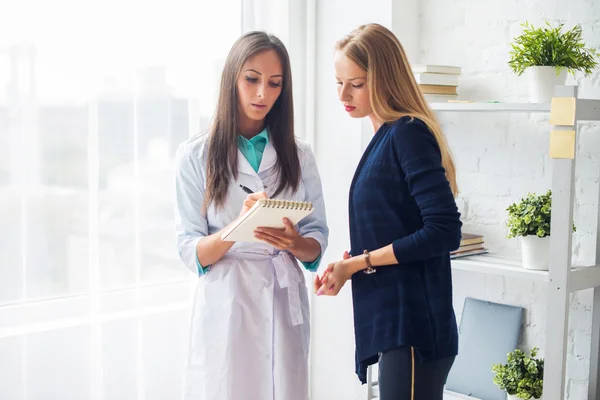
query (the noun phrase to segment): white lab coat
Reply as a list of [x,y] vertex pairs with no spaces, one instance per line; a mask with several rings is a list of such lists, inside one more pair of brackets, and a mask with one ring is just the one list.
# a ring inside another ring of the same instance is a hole
[[[238,186],[243,184],[256,192],[265,190],[270,197],[276,188],[276,152],[270,141],[265,148],[258,174],[254,171],[241,152],[238,153],[238,179],[230,184],[227,201],[224,207],[216,211],[213,205],[202,213],[206,178],[206,136],[191,138],[179,147],[176,159],[176,219],[178,250],[182,262],[199,277],[192,317],[189,352],[185,379],[184,400],[308,400],[309,308],[305,280],[297,260],[287,252],[281,252],[266,243],[236,243],[222,259],[210,267],[210,271],[204,275],[199,274],[196,261],[196,244],[204,237],[220,230],[237,218],[247,194]],[[281,193],[277,198],[311,201],[316,208],[297,228],[302,235],[316,239],[324,252],[327,245],[328,233],[321,184],[314,156],[308,145],[298,140],[298,151],[302,173],[302,181],[296,193]]]

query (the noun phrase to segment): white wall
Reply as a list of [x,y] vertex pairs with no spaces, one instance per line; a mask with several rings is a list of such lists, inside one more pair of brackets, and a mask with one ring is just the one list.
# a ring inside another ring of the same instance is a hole
[[[587,0],[547,2],[540,0],[499,2],[458,0],[424,0],[420,6],[420,17],[415,22],[409,14],[414,3],[408,0],[334,1],[317,1],[317,25],[316,141],[315,148],[323,180],[331,231],[330,246],[323,263],[336,260],[348,246],[347,219],[347,193],[350,181],[365,144],[361,136],[369,138],[363,124],[346,116],[337,99],[331,57],[334,42],[360,23],[379,22],[391,28],[405,41],[413,41],[402,18],[416,28],[420,52],[410,52],[411,62],[458,65],[464,69],[459,90],[462,97],[476,100],[527,101],[526,77],[516,78],[507,67],[510,40],[519,32],[521,19],[538,24],[543,18],[564,20],[569,28],[577,21],[583,25],[585,41],[592,46],[600,47],[600,2]],[[465,227],[484,234],[489,247],[497,252],[518,256],[518,241],[505,239],[505,208],[529,191],[544,191],[550,186],[551,166],[547,156],[549,126],[544,115],[523,115],[439,114],[453,150],[458,169],[459,183],[466,206],[464,216]],[[367,399],[354,373],[354,349],[350,284],[335,298],[317,298],[313,313],[312,400]],[[522,347],[544,346],[546,287],[530,282],[458,271],[454,273],[455,305],[459,317],[465,296],[524,306],[526,310],[526,325],[521,339]],[[578,150],[575,223],[578,229],[573,247],[575,260],[584,263],[593,262],[600,159],[600,128],[591,125],[581,127]],[[586,397],[589,360],[592,297],[589,290],[572,296],[567,392],[570,399],[582,399]],[[570,77],[568,83],[580,84],[580,97],[600,98],[600,73],[590,78]]]
[[[337,99],[333,61],[334,43],[361,23],[376,22],[386,24],[390,18],[390,0],[370,0],[368,4],[360,0],[328,0],[317,1],[316,96],[315,102],[316,114],[315,150],[323,182],[330,233],[329,248],[323,260],[324,264],[340,259],[344,251],[349,248],[348,224],[347,212],[348,190],[355,167],[362,153],[361,121],[350,119]],[[312,356],[311,375],[312,399],[343,400],[353,399],[361,389],[354,371],[354,343],[350,284],[346,286],[337,297],[322,297],[314,299],[313,315]]]

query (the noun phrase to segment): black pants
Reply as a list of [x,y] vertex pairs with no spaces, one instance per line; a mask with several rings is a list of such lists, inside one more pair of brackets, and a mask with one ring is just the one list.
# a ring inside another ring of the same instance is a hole
[[455,358],[451,357],[429,362],[419,363],[415,360],[413,347],[402,347],[380,354],[379,361],[379,380],[380,400],[442,400],[445,382]]

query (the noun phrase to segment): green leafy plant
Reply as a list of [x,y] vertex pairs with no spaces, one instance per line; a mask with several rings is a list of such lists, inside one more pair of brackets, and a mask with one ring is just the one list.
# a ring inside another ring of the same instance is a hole
[[[507,226],[509,230],[508,238],[512,238],[520,236],[537,235],[540,239],[550,235],[552,193],[549,189],[545,194],[539,195],[532,193],[528,193],[526,197],[522,198],[520,202],[511,204],[506,210],[508,211],[508,217]],[[575,225],[572,231],[576,231]]]
[[546,194],[542,195],[537,195],[534,193],[530,193],[518,203],[513,203],[507,208],[508,214],[507,226],[509,230],[508,238],[531,235],[536,235],[541,238],[545,237],[550,235],[551,207],[551,190],[548,190]]
[[517,349],[511,352],[507,356],[507,364],[494,364],[491,371],[495,373],[493,381],[500,389],[504,390],[510,395],[515,395],[520,398],[528,400],[532,398],[537,399],[541,398],[543,387],[543,381],[544,359],[540,358],[536,358],[538,349],[533,347],[529,356],[521,350]]
[[580,25],[576,25],[570,30],[562,33],[563,23],[554,28],[546,21],[546,27],[537,28],[526,22],[521,24],[524,28],[521,35],[515,38],[513,43],[511,43],[512,49],[510,53],[511,58],[508,64],[519,77],[528,67],[537,66],[555,66],[557,76],[562,68],[566,68],[570,73],[574,74],[576,70],[583,71],[587,77],[598,64],[597,58],[600,54],[595,49],[585,48],[582,39],[582,29]]

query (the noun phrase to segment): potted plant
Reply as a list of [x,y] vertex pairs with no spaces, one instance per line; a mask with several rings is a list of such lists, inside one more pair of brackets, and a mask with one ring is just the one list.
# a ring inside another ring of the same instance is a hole
[[495,373],[493,381],[499,388],[506,391],[508,400],[533,399],[540,399],[542,395],[543,385],[544,358],[536,358],[538,349],[533,347],[529,356],[521,350],[517,349],[511,352],[507,356],[507,363],[503,365],[501,364],[494,364],[491,371]]
[[[522,243],[522,255],[523,267],[527,269],[544,270],[548,270],[549,266],[549,251],[551,212],[551,189],[541,196],[534,193],[528,193],[526,197],[522,198],[520,202],[511,204],[507,209],[508,213],[507,227],[509,228],[508,238],[521,237]],[[575,232],[575,225],[572,230]]]
[[574,74],[576,70],[584,72],[587,77],[598,64],[596,59],[600,54],[593,49],[584,47],[582,39],[582,29],[580,25],[576,25],[572,29],[565,32],[562,31],[564,24],[553,27],[546,21],[546,27],[537,28],[525,22],[521,24],[524,30],[511,44],[510,60],[508,64],[519,77],[526,69],[529,75],[529,85],[531,101],[535,103],[544,102],[550,102],[554,94],[554,87],[565,83],[567,71]]

